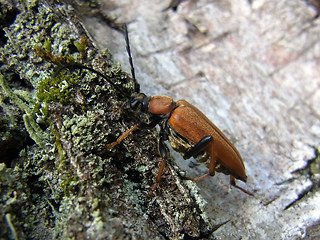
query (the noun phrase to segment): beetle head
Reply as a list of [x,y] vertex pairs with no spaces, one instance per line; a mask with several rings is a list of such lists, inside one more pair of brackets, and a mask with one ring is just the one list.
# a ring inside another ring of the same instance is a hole
[[155,123],[160,121],[169,117],[172,111],[176,105],[172,98],[167,96],[162,96],[158,95],[150,97],[142,93],[135,93],[128,102],[124,103],[124,110],[132,110],[138,119],[146,124],[150,124],[151,122]]
[[148,107],[150,99],[151,98],[142,93],[137,93],[139,94],[133,94],[133,95],[129,101],[125,103],[124,108],[125,110],[130,109],[136,111],[137,111],[140,107],[141,111],[146,112],[148,111]]
[[131,116],[131,119],[137,119],[139,123],[143,125],[147,125],[151,123],[152,121],[152,114],[149,113],[148,108],[150,99],[151,98],[146,95],[142,93],[134,93],[130,99],[123,105],[123,110],[124,110],[128,113],[125,115]]

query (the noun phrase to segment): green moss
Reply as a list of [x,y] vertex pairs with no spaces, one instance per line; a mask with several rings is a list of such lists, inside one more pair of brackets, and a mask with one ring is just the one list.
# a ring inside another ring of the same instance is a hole
[[58,151],[60,158],[59,168],[63,167],[65,163],[66,158],[65,155],[65,151],[63,149],[62,144],[60,138],[60,134],[58,130],[55,125],[52,125],[51,128],[53,133],[55,137],[55,145]]
[[47,39],[46,41],[45,39],[44,49],[49,52],[51,52],[51,41]]
[[81,77],[73,74],[65,74],[60,71],[57,75],[53,75],[51,78],[47,78],[40,82],[36,96],[37,96],[37,101],[33,109],[34,113],[41,115],[46,121],[49,116],[48,105],[53,102],[60,103],[64,105],[68,104],[72,102],[72,92],[73,88],[76,83]]
[[76,47],[79,52],[82,59],[86,59],[87,57],[87,52],[88,48],[90,45],[89,41],[88,40],[85,36],[81,36],[81,38],[79,42],[74,42],[75,47]]
[[310,167],[310,171],[313,176],[315,176],[320,173],[320,152],[318,148],[316,147],[314,147],[315,155],[315,157],[313,161],[311,162]]
[[60,186],[63,191],[65,195],[65,196],[69,197],[71,192],[72,192],[73,188],[79,183],[79,178],[77,176],[73,176],[73,177],[68,178],[62,182]]
[[[34,52],[40,57],[46,61],[50,61],[55,64],[59,66],[58,71],[53,71],[50,78],[46,78],[39,83],[37,87],[38,90],[36,95],[37,97],[37,101],[33,109],[34,113],[43,118],[45,121],[48,120],[50,114],[48,108],[51,103],[60,103],[66,105],[73,102],[72,94],[73,92],[73,88],[76,84],[80,78],[80,76],[72,72],[68,72],[66,68],[81,64],[76,63],[75,59],[69,54],[53,54],[52,44],[50,40],[46,39],[43,47],[38,45],[33,48]],[[88,47],[90,44],[85,36],[81,36],[80,41],[73,42],[74,46],[76,47],[79,52],[82,59],[86,59]],[[70,49],[64,49],[64,52],[69,52]]]

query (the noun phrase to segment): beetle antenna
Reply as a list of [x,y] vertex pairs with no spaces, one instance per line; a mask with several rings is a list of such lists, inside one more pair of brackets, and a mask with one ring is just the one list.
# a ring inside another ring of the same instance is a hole
[[130,65],[131,69],[131,73],[135,86],[135,88],[134,86],[136,92],[140,92],[140,86],[137,81],[135,77],[135,70],[133,65],[133,61],[131,53],[129,38],[128,34],[127,25],[125,24],[123,24],[123,28],[125,37],[126,44],[126,48],[128,55]]
[[125,93],[123,93],[125,92],[108,77],[102,73],[90,67],[83,65],[79,63],[73,63],[71,64],[70,64],[62,66],[58,66],[58,67],[55,72],[53,76],[55,76],[62,70],[66,68],[69,69],[85,69],[90,71],[96,74],[104,79],[110,84],[119,92],[120,92],[123,97],[127,97],[129,95]]

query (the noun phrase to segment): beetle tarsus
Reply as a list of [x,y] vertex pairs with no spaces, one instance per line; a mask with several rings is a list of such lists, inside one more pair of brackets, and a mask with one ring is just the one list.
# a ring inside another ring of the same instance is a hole
[[230,178],[230,183],[233,187],[237,188],[243,192],[251,196],[254,196],[254,194],[248,191],[243,188],[238,186],[237,184],[236,186],[235,177],[231,175]]
[[148,197],[151,197],[153,193],[156,188],[160,183],[161,181],[161,177],[165,167],[166,163],[166,158],[163,158],[162,163],[161,161],[160,168],[158,174],[156,178],[156,181],[152,187],[148,194]]
[[187,177],[183,177],[184,180],[189,180],[194,182],[198,182],[203,180],[208,177],[211,176],[210,173],[207,173],[199,177],[193,178]]
[[117,140],[109,144],[107,144],[105,148],[107,149],[111,149],[120,143],[133,131],[139,127],[140,126],[136,125],[132,127],[121,135]]

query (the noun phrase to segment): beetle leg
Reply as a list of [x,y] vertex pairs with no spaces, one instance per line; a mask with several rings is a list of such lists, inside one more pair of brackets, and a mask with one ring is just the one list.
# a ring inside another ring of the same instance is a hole
[[120,143],[133,131],[138,128],[138,125],[136,125],[132,127],[121,135],[117,140],[111,143],[106,145],[106,148],[109,149],[113,148],[114,147]]
[[152,187],[148,194],[148,198],[149,196],[150,198],[154,191],[161,181],[161,177],[164,170],[166,164],[166,160],[168,152],[168,149],[164,143],[164,141],[166,137],[164,134],[164,131],[160,131],[160,138],[158,144],[158,151],[160,155],[163,159],[160,165],[160,168],[157,177],[156,176],[156,181]]
[[205,174],[199,177],[193,178],[188,177],[184,177],[185,180],[189,180],[195,182],[196,182],[200,181],[210,176],[210,173],[206,173],[208,174]]
[[156,188],[159,184],[161,181],[161,177],[165,167],[166,163],[166,159],[164,158],[161,163],[160,168],[158,174],[156,178],[156,181],[152,187],[148,194],[148,197],[152,197],[151,196]]
[[215,154],[213,151],[210,155],[211,157],[210,162],[208,168],[209,166],[209,172],[199,177],[195,178],[190,178],[188,177],[184,179],[189,180],[196,182],[200,181],[210,176],[214,176],[215,174],[215,165],[216,159]]
[[156,119],[151,122],[152,123],[146,124],[138,124],[132,127],[121,135],[117,140],[109,144],[107,144],[105,148],[107,149],[111,149],[120,143],[133,131],[140,127],[143,128],[153,128],[158,124],[161,119]]
[[251,196],[253,196],[253,193],[250,192],[236,185],[235,178],[234,176],[230,175],[230,183],[233,187],[237,188],[247,194]]
[[197,144],[187,151],[184,155],[184,159],[188,159],[193,156],[193,157],[195,156],[202,151],[207,147],[209,143],[213,141],[213,137],[210,135],[203,137]]

